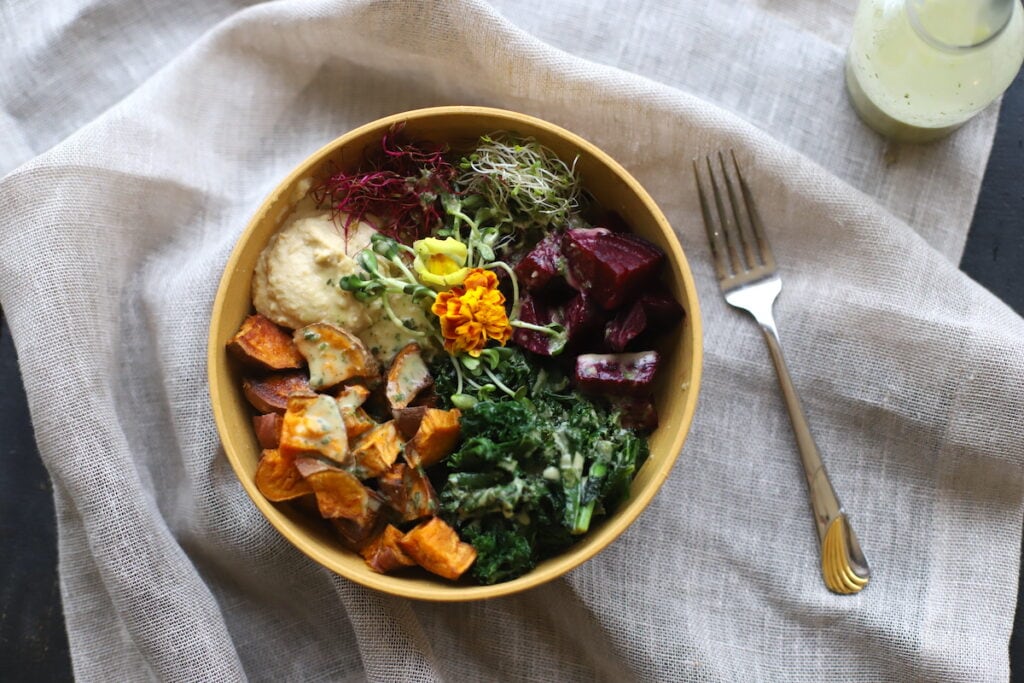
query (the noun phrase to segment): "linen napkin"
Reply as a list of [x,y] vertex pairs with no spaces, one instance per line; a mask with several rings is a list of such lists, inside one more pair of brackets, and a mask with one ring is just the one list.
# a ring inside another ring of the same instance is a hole
[[[81,680],[824,680],[1005,680],[1019,559],[1024,465],[1023,320],[956,269],[994,129],[995,108],[937,146],[891,149],[860,125],[842,98],[842,52],[854,3],[720,1],[610,3],[454,0],[351,2],[309,2],[48,3],[0,9],[7,69],[0,77],[0,168],[13,171],[0,183],[0,300],[16,342],[41,455],[53,479],[58,517],[61,588],[75,674]],[[292,166],[331,138],[378,116],[424,106],[454,103],[499,106],[547,118],[588,138],[623,163],[655,197],[675,229],[697,279],[705,330],[705,370],[697,417],[674,471],[650,507],[621,539],[563,579],[507,599],[452,605],[409,602],[357,587],[304,558],[269,527],[243,492],[220,449],[206,391],[204,352],[210,307],[227,255],[260,200]],[[821,449],[874,570],[873,583],[856,597],[838,597],[824,590],[802,474],[767,352],[754,322],[725,306],[714,283],[689,166],[691,157],[730,146],[743,162],[782,269],[784,290],[776,311],[790,363]]]

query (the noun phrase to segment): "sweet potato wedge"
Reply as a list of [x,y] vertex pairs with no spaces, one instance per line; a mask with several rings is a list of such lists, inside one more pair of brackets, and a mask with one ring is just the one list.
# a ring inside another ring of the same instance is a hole
[[264,449],[255,474],[255,482],[262,495],[272,502],[279,502],[289,500],[313,493],[313,489],[300,473],[296,467],[293,459],[285,456],[277,449]]
[[421,405],[418,406],[410,406],[393,410],[392,414],[399,432],[402,438],[407,441],[415,435],[429,406]]
[[259,444],[262,449],[271,449],[278,448],[280,441],[281,428],[283,420],[282,414],[272,412],[260,415],[253,416],[252,421],[255,433]]
[[399,437],[394,421],[392,420],[375,426],[360,437],[352,447],[353,470],[361,479],[377,477],[387,472],[395,462],[402,449],[402,443]]
[[383,531],[362,547],[360,552],[369,567],[374,571],[380,573],[387,573],[404,567],[415,566],[416,562],[399,547],[397,541],[403,537],[403,533],[397,528],[390,524],[385,527]]
[[360,384],[353,384],[351,385],[344,385],[336,394],[336,398],[340,407],[344,408],[347,407],[355,409],[362,406],[370,395],[370,391],[367,387]]
[[311,390],[306,373],[301,371],[286,371],[268,375],[263,377],[248,377],[244,379],[242,385],[243,393],[252,406],[261,413],[277,412],[283,414],[287,408],[288,398],[294,392],[309,393]]
[[367,507],[369,514],[362,519],[333,518],[329,520],[341,538],[344,546],[354,551],[359,552],[369,543],[380,535],[382,525],[386,523],[386,515],[380,513],[385,509],[380,495],[370,490]]
[[446,410],[427,408],[414,437],[407,442],[405,450],[405,458],[412,466],[429,467],[439,462],[453,451],[459,440],[461,411],[457,409]]
[[321,515],[326,519],[343,518],[362,524],[369,523],[380,507],[372,492],[363,485],[356,476],[345,470],[326,469],[309,475],[306,479],[315,494]]
[[309,365],[310,386],[316,390],[332,387],[354,377],[373,377],[379,373],[379,365],[360,339],[346,330],[326,322],[318,322],[296,330],[293,336],[296,346]]
[[388,402],[392,410],[404,408],[410,404],[419,393],[433,384],[433,379],[422,357],[419,345],[415,343],[410,343],[401,349],[396,355],[388,371],[385,391]]
[[350,442],[353,441],[375,427],[378,423],[372,419],[362,407],[355,408],[345,407],[341,407],[341,413]]
[[389,506],[396,511],[403,522],[414,521],[436,514],[439,507],[439,499],[429,479],[421,468],[414,467],[401,463],[396,463],[385,473],[378,478],[378,488]]
[[284,454],[291,457],[308,453],[320,454],[340,464],[345,464],[350,460],[348,438],[344,422],[336,401],[332,397],[322,394],[293,394],[288,401],[288,406],[283,418],[279,448]]
[[301,368],[306,363],[296,347],[290,333],[259,313],[247,317],[236,334],[227,343],[228,350],[243,363],[258,368],[271,371]]
[[433,573],[452,580],[458,579],[475,561],[477,554],[472,546],[462,541],[454,530],[437,516],[423,523],[406,533],[396,544],[420,566]]

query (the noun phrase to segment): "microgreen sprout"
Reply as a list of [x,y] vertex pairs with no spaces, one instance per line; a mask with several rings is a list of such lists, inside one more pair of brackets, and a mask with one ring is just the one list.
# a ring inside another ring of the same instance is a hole
[[364,303],[379,298],[386,314],[394,324],[418,336],[426,336],[426,331],[416,329],[410,322],[400,319],[393,309],[389,295],[402,295],[411,298],[414,303],[426,308],[433,303],[436,295],[434,291],[420,283],[404,261],[402,255],[413,251],[391,237],[378,233],[371,238],[370,248],[360,251],[355,258],[362,271],[338,278],[338,286],[345,291],[351,292],[356,299]]
[[535,226],[544,229],[564,223],[580,204],[580,185],[575,173],[575,160],[570,168],[555,153],[532,138],[519,139],[507,134],[496,134],[482,137],[476,149],[459,162],[461,173],[456,184],[464,195],[481,195],[485,204],[490,205],[496,223],[528,229]]
[[549,352],[552,356],[560,354],[564,349],[568,341],[568,336],[566,328],[562,324],[555,322],[548,323],[547,325],[538,325],[533,323],[529,323],[518,319],[511,319],[510,323],[512,327],[523,329],[541,333],[551,337],[549,344]]
[[[510,347],[490,347],[483,350],[475,357],[465,354],[451,356],[456,378],[456,391],[450,398],[456,407],[467,408],[473,405],[479,400],[485,400],[497,391],[514,398],[521,398],[526,392],[525,385],[517,389],[511,388],[499,374],[502,364],[514,356],[515,352]],[[466,386],[476,391],[476,396],[464,392]]]
[[352,173],[337,170],[310,192],[318,206],[329,206],[336,221],[343,219],[342,227],[347,238],[351,226],[365,220],[378,230],[406,244],[428,235],[443,224],[443,210],[438,200],[441,195],[453,192],[453,183],[458,171],[446,158],[446,150],[405,142],[401,138],[402,126],[391,128],[382,138],[380,154],[366,162],[369,168]]

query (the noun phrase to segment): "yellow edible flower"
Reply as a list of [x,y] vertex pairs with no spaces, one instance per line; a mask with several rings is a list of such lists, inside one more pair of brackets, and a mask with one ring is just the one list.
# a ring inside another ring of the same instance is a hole
[[464,352],[477,358],[490,338],[504,345],[513,333],[504,307],[505,297],[497,288],[498,280],[493,272],[479,268],[469,269],[462,284],[438,295],[431,309],[439,318],[445,348],[452,356]]
[[465,266],[468,253],[466,245],[458,240],[450,237],[443,239],[429,237],[415,241],[412,246],[416,254],[413,266],[420,281],[438,290],[462,284],[470,269]]

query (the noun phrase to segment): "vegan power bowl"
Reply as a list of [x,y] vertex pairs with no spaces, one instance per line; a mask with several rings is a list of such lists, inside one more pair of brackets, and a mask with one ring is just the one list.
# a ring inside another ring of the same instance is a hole
[[251,310],[225,343],[235,378],[248,405],[259,452],[256,468],[245,471],[261,497],[290,518],[320,519],[319,542],[333,542],[373,573],[422,581],[427,573],[462,586],[513,583],[549,559],[573,553],[607,519],[631,502],[660,421],[657,393],[664,390],[666,358],[692,314],[667,284],[671,261],[661,247],[631,231],[628,218],[604,205],[577,168],[579,157],[559,155],[535,136],[504,126],[471,136],[427,137],[397,119],[369,138],[357,161],[328,159],[292,185],[273,235],[260,247],[251,276]]

